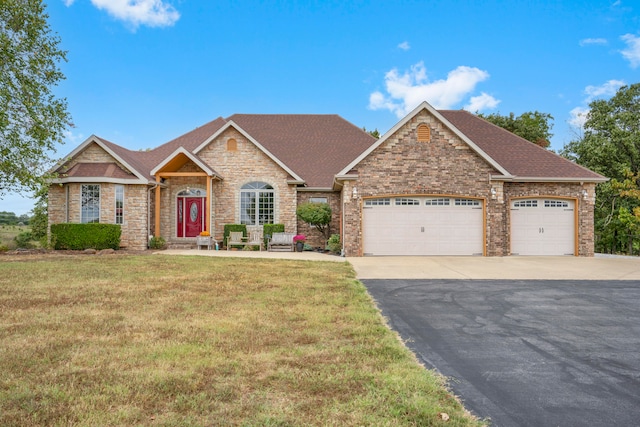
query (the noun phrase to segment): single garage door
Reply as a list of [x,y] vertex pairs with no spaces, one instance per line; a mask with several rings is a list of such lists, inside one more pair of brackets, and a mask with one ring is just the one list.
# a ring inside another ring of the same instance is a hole
[[365,199],[363,209],[363,255],[483,255],[483,208],[481,200],[473,199],[438,197],[399,197],[389,198]]
[[550,199],[519,199],[511,202],[511,255],[575,255],[575,200]]

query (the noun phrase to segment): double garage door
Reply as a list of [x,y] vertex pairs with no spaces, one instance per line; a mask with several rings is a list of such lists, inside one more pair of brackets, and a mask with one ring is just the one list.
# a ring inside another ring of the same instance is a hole
[[[365,199],[363,209],[363,255],[482,255],[484,242],[484,216],[483,201],[478,199],[438,197],[392,197],[390,198]],[[574,200],[535,198],[510,201],[510,227],[511,255],[575,255],[575,204]]]
[[364,255],[483,255],[483,209],[482,200],[458,198],[397,197],[396,198],[365,199],[363,209],[363,241]]

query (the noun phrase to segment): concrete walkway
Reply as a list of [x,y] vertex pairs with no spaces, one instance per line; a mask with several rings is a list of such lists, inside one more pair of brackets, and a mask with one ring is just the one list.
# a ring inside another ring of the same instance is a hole
[[168,255],[185,255],[219,257],[234,257],[303,260],[307,261],[348,262],[353,266],[359,279],[518,279],[522,280],[533,279],[558,280],[640,280],[640,257],[622,257],[601,255],[591,258],[565,256],[549,257],[465,257],[458,256],[424,257],[343,257],[310,251],[296,252],[185,250],[166,250],[156,253]]

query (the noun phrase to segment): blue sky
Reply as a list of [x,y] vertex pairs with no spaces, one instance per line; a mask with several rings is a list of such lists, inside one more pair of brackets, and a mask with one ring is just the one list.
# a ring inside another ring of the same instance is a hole
[[[66,79],[55,91],[66,99],[75,125],[67,134],[67,143],[53,155],[59,159],[93,134],[134,150],[156,147],[217,117],[240,113],[337,113],[356,125],[385,132],[423,99],[438,108],[517,114],[535,110],[555,116],[552,149],[559,150],[580,132],[580,119],[592,99],[609,97],[622,85],[640,82],[640,5],[635,1],[472,1],[235,1],[231,2],[195,0],[46,0],[51,27],[61,38],[62,48],[68,51],[68,62],[61,65]],[[0,209],[25,214],[33,208],[31,199],[9,194],[0,201]]]

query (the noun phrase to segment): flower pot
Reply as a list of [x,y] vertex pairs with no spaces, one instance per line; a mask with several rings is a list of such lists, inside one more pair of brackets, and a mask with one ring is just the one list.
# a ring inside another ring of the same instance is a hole
[[297,242],[296,243],[296,251],[298,252],[302,252],[304,248],[304,242],[299,241]]

